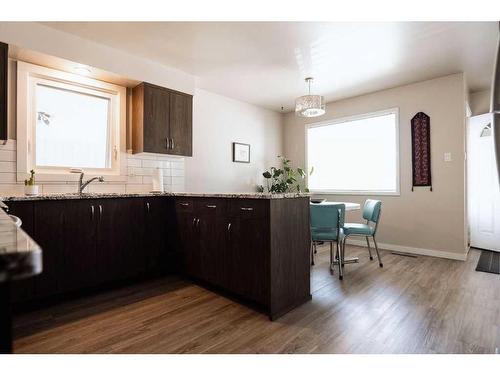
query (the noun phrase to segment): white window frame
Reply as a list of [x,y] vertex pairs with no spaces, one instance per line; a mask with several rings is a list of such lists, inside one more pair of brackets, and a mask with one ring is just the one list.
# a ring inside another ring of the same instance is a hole
[[391,114],[395,114],[396,122],[396,191],[378,190],[346,190],[324,189],[310,189],[310,193],[338,195],[375,195],[396,196],[400,196],[400,147],[399,116],[399,107],[356,115],[333,119],[315,123],[307,124],[305,127],[305,162],[308,171],[310,168],[308,158],[308,129],[317,127],[330,126],[346,122],[387,115]]
[[122,155],[125,151],[126,143],[126,88],[120,86],[86,77],[36,65],[18,61],[17,66],[17,181],[24,181],[28,176],[31,169],[35,169],[36,177],[39,181],[74,181],[78,176],[71,172],[71,166],[65,167],[48,167],[35,165],[36,133],[37,116],[34,110],[36,106],[35,90],[38,84],[61,89],[108,99],[109,103],[108,129],[109,135],[109,145],[111,152],[110,166],[106,168],[84,168],[84,172],[88,175],[120,176]]

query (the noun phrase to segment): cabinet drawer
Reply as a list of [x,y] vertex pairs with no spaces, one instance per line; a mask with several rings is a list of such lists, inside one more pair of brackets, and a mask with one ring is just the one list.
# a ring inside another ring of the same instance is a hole
[[195,200],[194,204],[195,208],[197,214],[217,215],[221,215],[225,213],[227,204],[226,200],[214,198],[212,199],[206,198]]
[[193,212],[194,210],[194,203],[192,199],[184,199],[180,198],[175,200],[175,206],[176,212]]
[[245,199],[233,199],[230,204],[230,215],[233,216],[254,218],[259,217],[263,217],[267,216],[269,204],[269,200]]

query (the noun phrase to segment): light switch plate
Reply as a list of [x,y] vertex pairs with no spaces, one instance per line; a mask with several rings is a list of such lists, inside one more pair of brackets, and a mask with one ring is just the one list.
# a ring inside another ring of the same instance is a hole
[[444,161],[447,162],[451,162],[452,160],[452,154],[450,153],[444,153]]

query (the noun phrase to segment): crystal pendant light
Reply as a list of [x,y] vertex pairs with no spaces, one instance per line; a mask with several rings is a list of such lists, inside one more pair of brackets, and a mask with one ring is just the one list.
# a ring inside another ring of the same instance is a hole
[[311,95],[311,83],[314,79],[312,77],[308,77],[304,79],[308,85],[309,89],[308,95],[302,96],[296,99],[296,104],[295,111],[297,116],[304,117],[316,117],[325,114],[325,100],[323,96],[319,95]]

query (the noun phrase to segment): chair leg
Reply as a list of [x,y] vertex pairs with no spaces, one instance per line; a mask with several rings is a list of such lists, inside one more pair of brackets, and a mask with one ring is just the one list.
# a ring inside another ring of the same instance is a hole
[[336,244],[337,250],[337,256],[339,272],[339,280],[343,280],[343,271],[341,263],[342,256],[341,255],[341,250],[342,246],[343,245],[339,244],[339,239]]
[[379,266],[382,267],[383,267],[383,265],[379,252],[377,243],[375,239],[375,237],[372,237],[374,242],[377,255],[379,263]]
[[373,260],[372,253],[371,254],[371,249],[368,236],[366,236],[365,239],[366,239],[369,255],[370,260]]
[[343,243],[341,251],[341,258],[340,262],[342,266],[342,268],[344,268],[345,254],[345,249],[347,237],[344,237],[343,242]]
[[310,257],[311,259],[310,258],[311,263],[311,266],[314,266],[315,265],[314,260],[314,248],[315,246],[314,241],[311,241]]
[[330,267],[330,272],[333,276],[333,241],[331,241],[330,244],[330,262],[329,269]]

